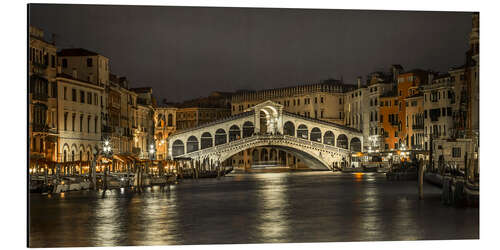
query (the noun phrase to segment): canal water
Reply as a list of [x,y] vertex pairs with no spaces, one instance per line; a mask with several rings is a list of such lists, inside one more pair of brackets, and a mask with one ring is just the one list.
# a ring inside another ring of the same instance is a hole
[[220,179],[185,180],[169,189],[151,188],[140,194],[126,189],[109,191],[104,198],[95,192],[83,191],[46,196],[36,194],[30,196],[29,246],[34,247],[124,246],[130,245],[208,244],[294,242],[326,242],[349,241],[475,239],[479,236],[479,209],[446,207],[440,203],[440,188],[428,185],[424,186],[425,198],[422,202],[417,197],[417,185],[415,181],[390,182],[385,180],[385,175],[374,173],[361,174],[322,172],[306,172],[254,173],[235,173]]

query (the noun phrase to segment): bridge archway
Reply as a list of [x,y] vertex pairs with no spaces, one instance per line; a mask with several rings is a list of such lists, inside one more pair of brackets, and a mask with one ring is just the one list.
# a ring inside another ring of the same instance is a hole
[[173,157],[176,157],[180,155],[183,155],[185,151],[184,150],[184,143],[180,140],[175,140],[173,144],[172,145],[172,153]]
[[328,131],[326,132],[325,133],[323,139],[323,143],[328,145],[335,146],[335,137],[333,132],[332,131]]
[[259,152],[257,148],[255,148],[252,152],[252,162],[256,162],[259,161]]
[[284,135],[295,136],[295,126],[292,122],[288,121],[286,123],[285,121],[284,128]]
[[232,125],[229,129],[229,142],[237,140],[241,138],[241,132],[240,128],[236,125]]
[[204,132],[201,136],[201,149],[209,148],[213,146],[213,140],[212,135],[208,132]]
[[243,138],[249,137],[253,135],[255,127],[253,123],[249,121],[246,121],[243,125]]
[[227,143],[227,135],[224,129],[220,128],[216,130],[215,135],[215,146]]
[[320,142],[321,143],[322,132],[321,131],[318,127],[314,127],[311,131],[310,138],[311,142],[312,141]]
[[308,129],[306,125],[302,124],[298,126],[297,131],[297,137],[299,138],[306,139],[306,141],[309,137],[308,136]]
[[[307,152],[297,147],[291,146],[272,145],[273,149],[280,151],[285,152],[284,156],[282,160],[284,164],[286,161],[286,155],[289,154],[294,156],[299,159],[307,166],[312,169],[327,170],[331,169],[333,164],[330,164],[325,160],[320,157],[316,156],[312,153]],[[251,146],[242,148],[238,151],[233,151],[233,153],[225,155],[220,158],[220,161],[223,162],[235,155],[239,154],[242,151],[254,148],[252,152],[252,162],[257,162],[266,160],[265,156],[267,156],[267,150],[264,154],[264,149],[260,149],[261,151],[258,149],[263,146],[270,146],[268,145],[263,145],[261,146]],[[267,159],[273,160],[268,157]],[[340,165],[340,158],[339,163]]]
[[193,152],[199,150],[198,139],[194,136],[190,136],[187,141],[187,153]]
[[268,161],[269,159],[268,153],[266,148],[262,148],[264,149],[261,149],[260,158],[261,161]]
[[337,138],[337,147],[344,148],[344,149],[348,149],[348,139],[346,135],[344,134],[340,134]]
[[359,138],[355,137],[351,139],[350,144],[350,150],[353,152],[361,152],[361,142]]
[[271,147],[269,154],[269,160],[273,161],[277,161],[278,160],[277,153],[276,149],[272,148]]

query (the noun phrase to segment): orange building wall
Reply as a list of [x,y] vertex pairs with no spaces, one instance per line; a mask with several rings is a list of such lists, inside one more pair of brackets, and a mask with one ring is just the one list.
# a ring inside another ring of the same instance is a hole
[[399,133],[399,138],[403,144],[404,141],[408,147],[409,142],[406,141],[407,134],[408,132],[406,126],[406,104],[405,100],[410,94],[409,89],[413,87],[418,86],[426,82],[427,82],[427,72],[423,71],[417,71],[415,72],[411,72],[400,74],[398,81],[398,90],[397,94],[398,100],[398,110],[399,116],[401,123],[401,129]]
[[[383,106],[379,106],[379,113],[382,117],[381,127],[383,128],[387,136],[385,138],[385,144],[388,144],[388,149],[395,149],[395,143],[397,143],[400,138],[395,137],[395,133],[398,129],[397,125],[392,125],[389,119],[389,115],[392,114],[395,116],[398,114],[398,107],[395,103],[399,99],[396,96],[392,97],[380,97],[380,103],[384,102]],[[388,106],[387,107],[386,103],[391,105]],[[385,149],[385,145],[381,146]]]

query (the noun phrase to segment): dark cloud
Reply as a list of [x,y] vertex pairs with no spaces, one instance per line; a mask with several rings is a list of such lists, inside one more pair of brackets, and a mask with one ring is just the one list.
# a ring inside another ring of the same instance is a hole
[[110,58],[112,73],[129,77],[133,87],[152,86],[156,97],[177,101],[207,95],[213,90],[230,91],[241,89],[257,89],[288,86],[308,81],[314,81],[330,77],[343,78],[346,83],[354,83],[356,76],[364,76],[374,70],[386,69],[390,64],[402,64],[406,69],[419,68],[446,71],[449,67],[463,64],[471,25],[471,14],[460,12],[367,11],[349,10],[252,9],[248,8],[207,8],[94,5],[55,5],[35,4],[30,6],[30,23],[55,35],[58,48],[81,47],[96,51]]

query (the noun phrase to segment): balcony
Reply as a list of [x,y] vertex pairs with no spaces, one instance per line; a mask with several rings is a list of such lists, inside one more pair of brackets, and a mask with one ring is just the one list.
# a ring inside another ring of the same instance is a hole
[[36,70],[45,70],[49,67],[47,66],[49,65],[41,63],[37,62],[33,62],[32,65],[35,71]]
[[141,151],[141,148],[135,147],[132,148],[132,153],[136,155],[140,155]]
[[113,128],[112,127],[103,125],[102,128],[102,133],[111,133],[113,132]]
[[32,126],[32,131],[35,132],[48,132],[49,130],[49,126],[45,125],[47,124],[33,123]]
[[424,129],[424,125],[422,124],[413,124],[412,127],[413,130],[422,130]]
[[48,94],[46,93],[33,93],[32,96],[32,100],[45,101],[47,101],[48,97]]

